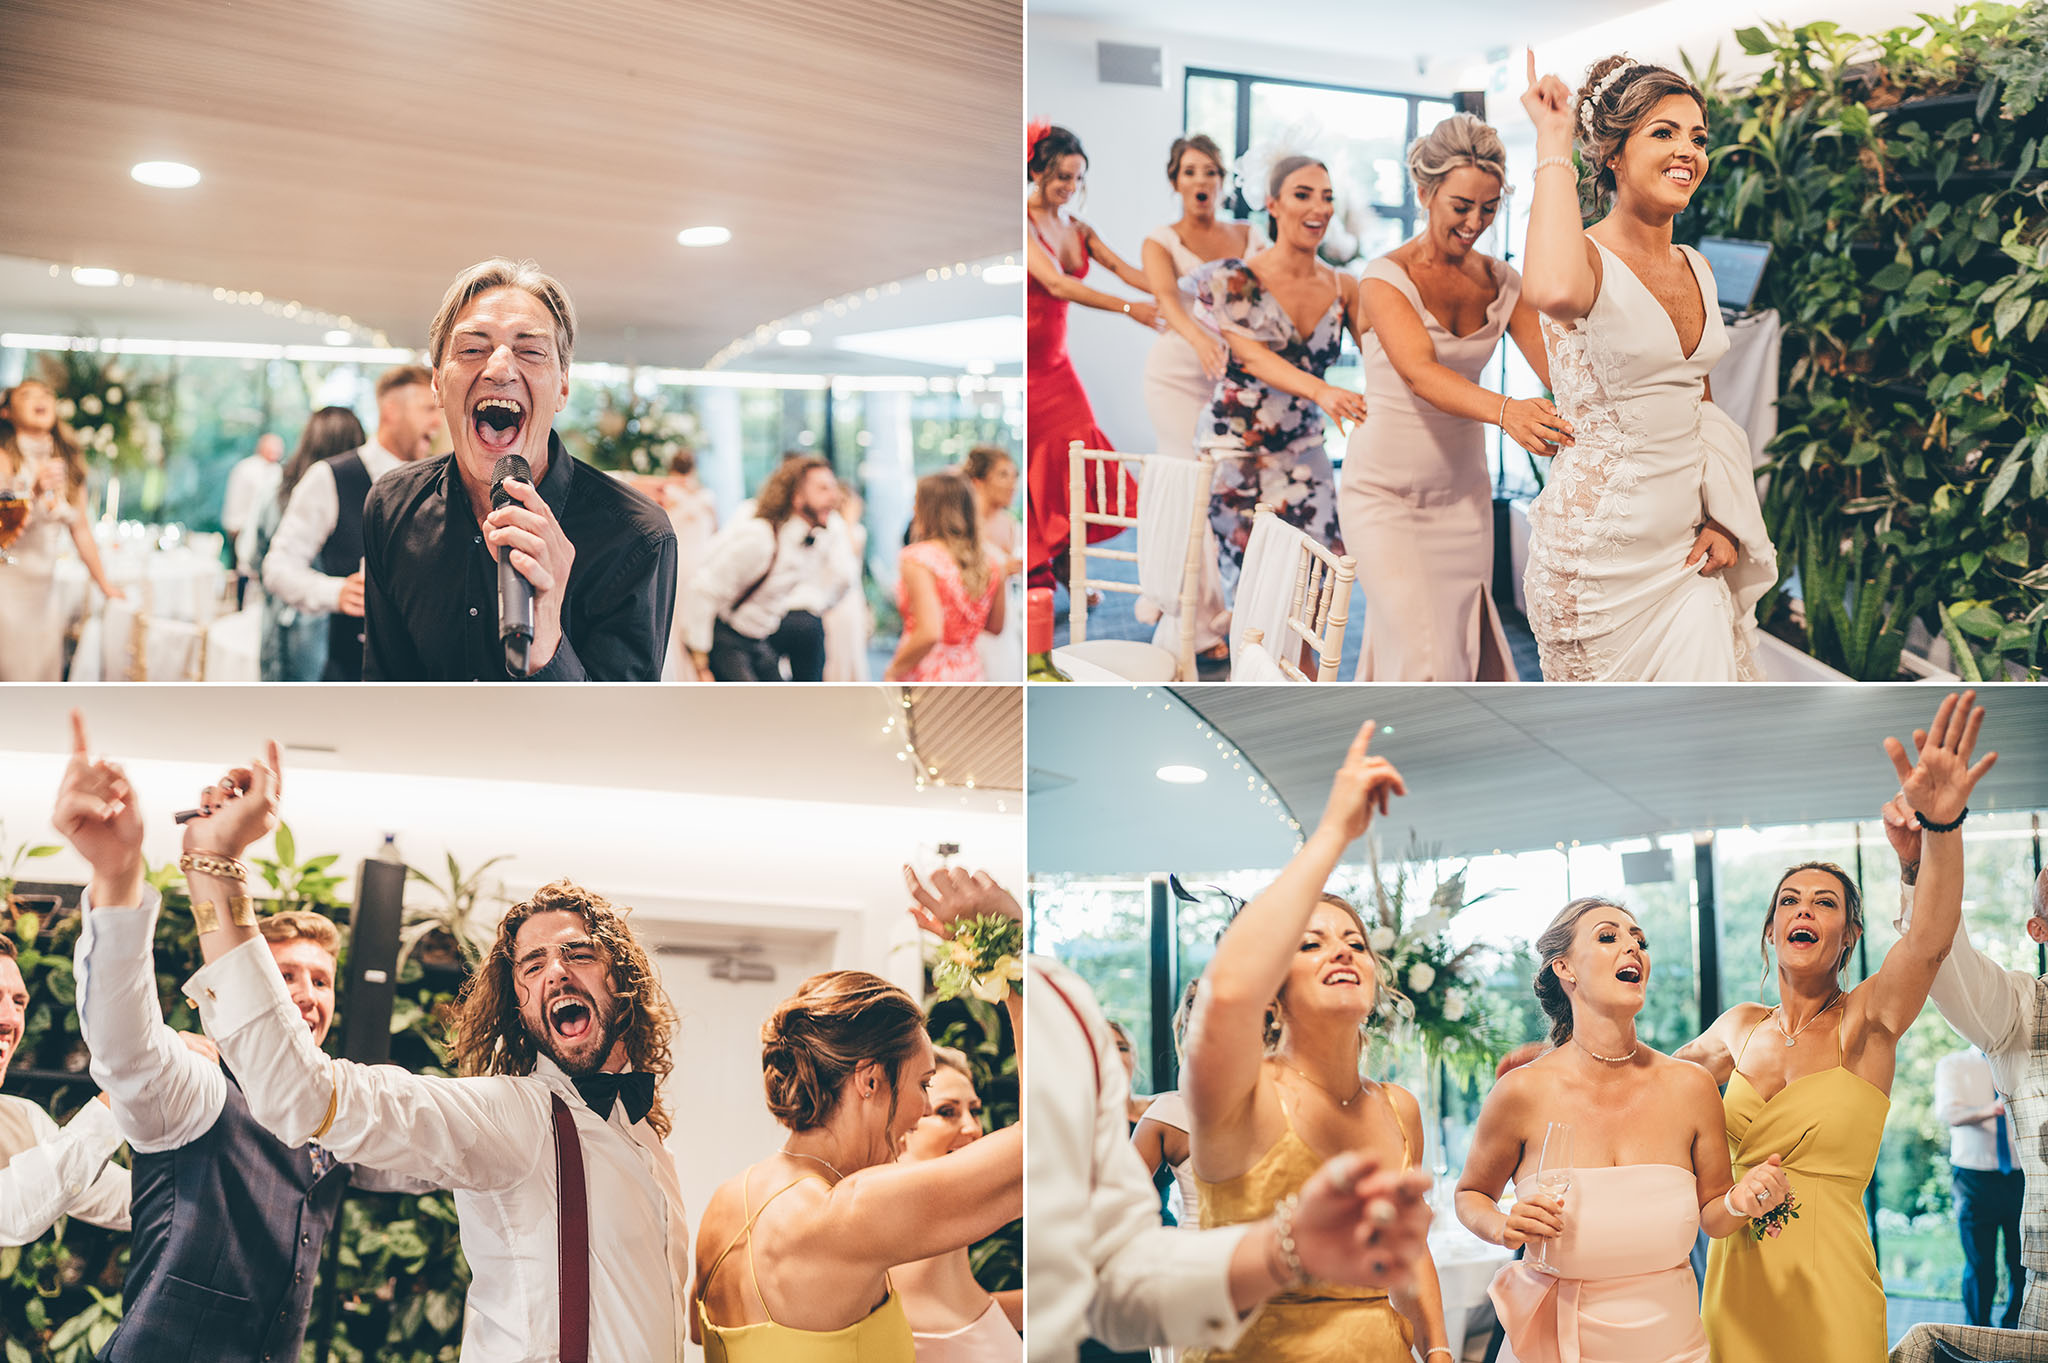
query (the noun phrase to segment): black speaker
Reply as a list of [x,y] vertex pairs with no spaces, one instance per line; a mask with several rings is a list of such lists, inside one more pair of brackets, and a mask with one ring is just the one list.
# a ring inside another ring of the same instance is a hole
[[387,1063],[390,1058],[390,1021],[393,1009],[406,865],[396,861],[366,860],[359,864],[357,899],[352,918],[345,1000],[346,1020],[342,1057],[364,1063]]
[[1455,112],[1471,114],[1483,121],[1486,116],[1484,91],[1455,91],[1452,100]]

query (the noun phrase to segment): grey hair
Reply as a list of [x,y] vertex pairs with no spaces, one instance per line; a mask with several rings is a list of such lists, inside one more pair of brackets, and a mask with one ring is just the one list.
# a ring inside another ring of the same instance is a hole
[[1416,138],[1407,149],[1407,165],[1419,200],[1428,198],[1451,172],[1466,165],[1487,173],[1504,185],[1506,173],[1506,152],[1496,129],[1470,113],[1457,112],[1439,122],[1430,132]]
[[466,269],[451,283],[430,326],[428,347],[431,363],[438,368],[450,333],[461,312],[481,293],[504,287],[521,289],[542,303],[554,322],[559,362],[565,371],[570,365],[576,326],[573,307],[564,286],[541,270],[535,260],[498,257],[482,261]]

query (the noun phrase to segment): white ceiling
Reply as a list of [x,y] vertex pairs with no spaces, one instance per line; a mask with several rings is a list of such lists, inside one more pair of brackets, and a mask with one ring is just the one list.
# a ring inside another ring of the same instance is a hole
[[[261,5],[218,0],[4,0],[0,15],[0,138],[17,191],[0,197],[0,241],[13,256],[206,285],[188,304],[208,318],[215,286],[300,302],[417,346],[447,283],[460,268],[493,253],[533,257],[566,284],[579,312],[578,358],[696,367],[729,341],[833,298],[1017,250],[1015,158],[1022,66],[1021,0],[691,0],[614,0],[588,7],[519,0],[327,0]],[[131,335],[174,294],[135,288],[77,292],[102,332]],[[931,295],[929,322],[1017,311],[1017,295],[972,281]],[[148,189],[129,180],[128,167],[147,158],[187,161],[205,177],[191,190]],[[693,251],[675,244],[678,229],[709,222],[732,229],[730,245]],[[0,319],[10,331],[50,299],[11,293],[0,269]],[[816,338],[876,325],[865,308],[811,327]],[[855,356],[831,367],[854,374],[874,368]]]
[[225,765],[247,759],[272,737],[283,746],[286,771],[308,769],[445,777],[847,804],[927,805],[1016,814],[1021,754],[1021,703],[1014,688],[977,688],[979,701],[948,700],[919,713],[920,746],[951,754],[949,781],[977,776],[977,789],[916,791],[913,766],[901,759],[902,727],[884,730],[902,712],[895,687],[451,687],[231,688],[175,687],[10,688],[0,715],[0,752],[51,753],[69,750],[69,709],[84,710],[96,754]]
[[1483,61],[1492,52],[1532,44],[1650,7],[1660,0],[1549,0],[1533,7],[1524,0],[1469,0],[1450,9],[1392,4],[1384,0],[1288,0],[1282,22],[1264,14],[1255,20],[1241,0],[1032,0],[1031,15],[1071,17],[1134,30],[1161,30],[1328,51],[1349,51],[1374,56],[1413,55],[1434,65]]
[[[1239,748],[1305,827],[1313,827],[1348,744],[1365,718],[1383,725],[1374,749],[1397,764],[1409,787],[1382,832],[1392,844],[1405,843],[1410,827],[1451,856],[1527,851],[1574,839],[1589,843],[1726,827],[1872,818],[1897,784],[1881,740],[1927,723],[1941,695],[1922,687],[1295,687],[1258,689],[1209,686],[1154,693],[1078,687],[1033,688],[1029,701],[1032,788],[1029,831],[1032,871],[1115,874],[1165,869],[1212,870],[1282,865],[1292,851],[1294,832],[1253,798],[1198,722]],[[1983,744],[2002,756],[1973,799],[1975,809],[2048,808],[2048,690],[2005,686],[1988,695]],[[1206,766],[1213,775],[1200,786],[1170,786],[1153,775],[1167,761]]]

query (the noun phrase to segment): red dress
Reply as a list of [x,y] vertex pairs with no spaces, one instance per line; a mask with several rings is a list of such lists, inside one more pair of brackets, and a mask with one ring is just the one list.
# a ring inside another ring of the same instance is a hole
[[[1027,561],[1030,586],[1066,585],[1066,551],[1070,534],[1069,498],[1070,442],[1079,439],[1088,449],[1114,449],[1098,427],[1066,345],[1068,305],[1032,278],[1027,281]],[[1031,222],[1031,229],[1057,267],[1065,270],[1058,253]],[[1090,533],[1090,543],[1113,538],[1120,528],[1100,525]],[[1136,483],[1125,474],[1127,505],[1135,515]],[[1084,254],[1081,269],[1071,277],[1085,278],[1089,261]],[[1090,509],[1098,509],[1091,482]]]
[[[899,561],[916,561],[934,576],[940,605],[942,637],[901,680],[906,683],[983,682],[985,675],[977,645],[1004,579],[992,567],[987,588],[979,600],[968,595],[960,567],[942,544],[921,540],[902,549]],[[907,634],[913,620],[907,581],[899,581],[898,603]]]

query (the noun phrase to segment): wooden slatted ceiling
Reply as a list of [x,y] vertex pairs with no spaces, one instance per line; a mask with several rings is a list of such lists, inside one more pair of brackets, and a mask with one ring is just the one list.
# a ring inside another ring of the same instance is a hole
[[[355,0],[263,5],[209,0],[7,0],[0,8],[0,133],[19,192],[0,197],[0,241],[9,253],[247,290],[343,314],[416,345],[453,273],[487,254],[531,255],[569,287],[582,321],[579,355],[692,366],[757,324],[855,289],[1015,248],[1022,34],[1020,0],[606,0],[582,6],[523,0]],[[128,167],[144,159],[187,160],[206,176],[198,188],[174,193],[133,184]],[[677,230],[706,222],[730,227],[734,242],[708,251],[677,247]]]
[[[1592,842],[1709,828],[1872,818],[1898,785],[1881,740],[1927,724],[1942,693],[1924,686],[1603,688],[1235,687],[1182,688],[1177,694],[1253,760],[1305,826],[1312,828],[1356,728],[1369,717],[1394,730],[1373,746],[1403,770],[1412,791],[1395,805],[1387,836],[1400,842],[1410,826],[1454,855],[1530,850],[1573,839]],[[2002,756],[1973,799],[1975,809],[2048,807],[2048,691],[2011,685],[1987,691],[1984,745]],[[1132,790],[1152,779],[1149,771],[1132,775]]]
[[1023,696],[1019,687],[949,686],[912,688],[910,714],[918,755],[950,786],[964,785],[970,778],[978,789],[1015,792],[1024,789]]

